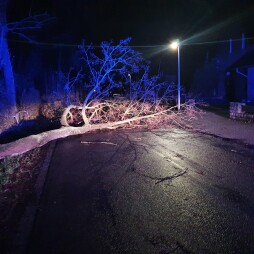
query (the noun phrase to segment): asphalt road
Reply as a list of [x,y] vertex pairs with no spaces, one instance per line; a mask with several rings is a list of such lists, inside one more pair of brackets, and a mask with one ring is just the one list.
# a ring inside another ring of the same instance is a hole
[[75,254],[116,253],[180,253],[254,253],[254,150],[235,142],[176,129],[171,130],[141,131],[117,131],[96,133],[66,138],[58,141],[50,166],[44,192],[26,253],[62,254],[67,253]]

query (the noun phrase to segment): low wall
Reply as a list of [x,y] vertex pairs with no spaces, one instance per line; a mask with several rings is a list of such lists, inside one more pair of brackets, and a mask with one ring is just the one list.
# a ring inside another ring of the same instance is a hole
[[230,105],[230,118],[233,119],[248,122],[254,122],[254,106],[246,106],[246,104],[244,103],[235,102],[231,102]]

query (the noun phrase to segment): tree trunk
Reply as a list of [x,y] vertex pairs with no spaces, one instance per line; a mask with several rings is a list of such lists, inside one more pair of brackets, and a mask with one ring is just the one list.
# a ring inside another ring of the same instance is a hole
[[6,12],[7,0],[0,0],[0,37],[1,35],[0,42],[0,66],[3,71],[5,84],[6,88],[6,95],[9,109],[14,113],[17,111],[16,104],[16,91],[15,87],[13,70],[11,60],[10,53],[8,47],[7,37],[8,29],[7,30]]
[[84,134],[90,131],[100,130],[107,129],[114,129],[121,125],[126,124],[144,119],[152,118],[160,115],[166,113],[169,109],[152,114],[143,116],[139,116],[127,119],[121,121],[111,122],[99,124],[90,125],[86,125],[82,127],[62,127],[62,128],[49,131],[35,135],[32,135],[7,144],[0,144],[0,160],[8,156],[14,156],[22,154],[35,148],[40,147],[46,144],[51,141],[73,135],[77,135]]

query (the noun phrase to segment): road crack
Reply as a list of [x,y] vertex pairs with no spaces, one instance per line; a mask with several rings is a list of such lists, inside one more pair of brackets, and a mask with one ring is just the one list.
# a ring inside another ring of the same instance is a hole
[[153,180],[157,181],[154,183],[157,184],[161,183],[165,181],[169,181],[179,177],[187,173],[188,169],[187,167],[186,169],[180,172],[174,174],[170,176],[162,177],[155,177],[144,174],[137,172],[136,173],[141,176],[148,178],[152,180]]
[[192,252],[186,248],[183,244],[178,241],[176,241],[170,237],[168,237],[164,235],[156,235],[152,236],[147,239],[150,244],[162,254],[172,254],[179,250],[183,253],[188,254],[192,254]]
[[176,173],[173,175],[161,178],[156,179],[159,180],[154,184],[158,184],[165,181],[171,180],[175,178],[179,177],[187,173],[188,168],[187,168],[181,172],[177,173]]

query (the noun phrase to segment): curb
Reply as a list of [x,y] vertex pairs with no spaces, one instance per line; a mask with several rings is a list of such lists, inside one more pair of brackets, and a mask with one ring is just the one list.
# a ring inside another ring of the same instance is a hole
[[48,172],[49,167],[51,160],[56,144],[57,141],[51,141],[50,145],[43,163],[36,181],[35,186],[35,201],[27,206],[23,215],[17,227],[17,233],[15,237],[15,249],[14,253],[17,254],[24,254],[27,247],[30,235],[32,231],[37,211],[42,195]]

